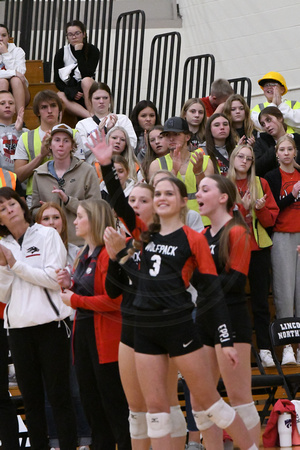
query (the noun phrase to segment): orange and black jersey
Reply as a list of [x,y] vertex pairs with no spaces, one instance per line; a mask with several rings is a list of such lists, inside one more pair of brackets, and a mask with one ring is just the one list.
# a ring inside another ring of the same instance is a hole
[[[160,310],[191,309],[193,306],[190,293],[186,290],[189,285],[189,281],[195,268],[198,268],[202,286],[207,296],[218,296],[222,297],[220,286],[218,280],[214,263],[211,257],[208,245],[204,237],[200,234],[186,226],[183,227],[167,235],[162,235],[159,233],[153,233],[149,242],[144,244],[141,254],[141,260],[139,270],[137,294],[134,303],[135,307],[141,310],[154,311]],[[131,270],[133,266],[130,260],[124,264]]]
[[221,235],[224,229],[223,226],[216,235],[212,236],[210,231],[210,227],[206,228],[203,232],[206,238],[220,278],[222,287],[225,297],[227,303],[235,303],[245,301],[245,290],[246,278],[248,274],[251,252],[250,236],[246,229],[242,226],[237,225],[232,227],[229,234],[229,260],[226,265],[221,263],[219,257],[219,247]]

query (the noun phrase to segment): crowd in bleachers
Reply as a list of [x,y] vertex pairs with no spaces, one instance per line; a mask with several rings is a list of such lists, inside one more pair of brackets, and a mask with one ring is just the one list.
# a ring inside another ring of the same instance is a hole
[[[8,28],[0,23],[0,304],[1,318],[0,355],[0,439],[5,450],[19,449],[16,417],[8,393],[8,344],[26,411],[26,422],[32,448],[69,450],[93,448],[99,450],[138,450],[201,449],[200,436],[208,450],[223,448],[224,428],[241,449],[257,450],[260,436],[260,420],[252,399],[250,353],[254,329],[256,346],[264,367],[274,367],[269,336],[269,293],[272,289],[277,318],[300,316],[300,271],[298,250],[300,245],[300,102],[282,98],[289,91],[281,73],[269,72],[257,81],[267,100],[251,110],[242,96],[234,93],[227,79],[214,80],[208,97],[187,99],[179,113],[162,124],[156,105],[149,100],[138,101],[128,117],[115,111],[110,86],[93,79],[100,51],[87,42],[85,25],[78,21],[70,21],[66,27],[67,44],[56,53],[54,64],[57,92],[42,89],[33,100],[33,111],[41,123],[36,129],[28,130],[24,121],[24,109],[30,101],[24,52],[9,41]],[[189,436],[186,445],[186,421],[179,407],[177,393],[178,369],[184,378]],[[282,364],[300,364],[300,350],[287,346],[283,349]],[[221,373],[231,406],[221,399],[215,388]],[[74,129],[61,121],[65,110],[78,121]],[[245,288],[248,278],[253,322],[247,307]]]

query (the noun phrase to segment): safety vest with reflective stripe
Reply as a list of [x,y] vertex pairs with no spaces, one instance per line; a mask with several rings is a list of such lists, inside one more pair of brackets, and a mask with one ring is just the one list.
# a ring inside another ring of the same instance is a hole
[[16,183],[17,175],[14,173],[10,171],[0,168],[0,187],[11,187],[14,191],[16,188]]
[[[42,142],[40,138],[39,132],[39,128],[25,132],[22,136],[23,142],[27,153],[29,162],[33,160],[36,156],[40,155],[41,151]],[[32,195],[32,191],[33,175],[32,175],[27,179],[26,195]],[[41,165],[53,158],[49,156],[47,156],[42,160]],[[73,129],[73,137],[75,140],[75,135],[77,130]]]
[[[188,208],[199,212],[199,206],[196,197],[197,188],[196,183],[196,179],[195,175],[193,171],[193,165],[189,160],[186,173],[183,180],[183,178],[179,171],[176,177],[185,183],[187,190],[188,196],[188,200],[187,204]],[[170,154],[168,154],[159,158],[158,159],[159,165],[161,169],[171,171],[173,166],[173,162]],[[203,171],[205,171],[208,164],[209,156],[205,155],[203,157]],[[200,152],[196,150],[197,151],[191,154]]]
[[[265,108],[271,105],[270,104],[269,102],[264,102],[266,103],[260,103],[255,106],[251,111],[253,111],[259,113]],[[300,102],[296,101],[289,100],[285,100],[284,103],[285,103],[292,109],[300,109]],[[291,133],[290,134],[295,132],[294,128],[291,127],[287,125],[287,133]]]
[[[265,229],[260,223],[255,213],[255,208],[253,208],[252,215],[252,219],[253,231],[256,242],[259,247],[260,248],[264,248],[269,247],[272,245],[272,241],[270,237]],[[257,175],[256,177],[256,183],[257,195],[259,199],[263,197],[264,193],[260,179]]]

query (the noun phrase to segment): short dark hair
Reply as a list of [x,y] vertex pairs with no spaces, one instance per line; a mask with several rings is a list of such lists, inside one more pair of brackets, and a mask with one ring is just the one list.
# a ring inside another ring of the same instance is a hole
[[[14,199],[15,200],[19,203],[21,207],[24,212],[24,216],[25,220],[30,225],[32,221],[30,212],[26,203],[20,196],[16,191],[11,188],[6,186],[7,187],[4,187],[0,188],[0,204],[3,203],[3,199],[6,200]],[[11,233],[6,226],[2,225],[0,225],[0,235],[1,237],[6,236],[11,234]]]
[[63,111],[62,110],[62,103],[57,93],[51,90],[42,90],[35,95],[33,102],[33,111],[36,116],[39,117],[40,113],[39,114],[40,105],[43,101],[48,102],[52,100],[54,100],[57,104],[59,108],[59,112]]
[[1,29],[2,28],[5,28],[8,34],[9,35],[10,35],[9,30],[7,26],[3,24],[0,24]]

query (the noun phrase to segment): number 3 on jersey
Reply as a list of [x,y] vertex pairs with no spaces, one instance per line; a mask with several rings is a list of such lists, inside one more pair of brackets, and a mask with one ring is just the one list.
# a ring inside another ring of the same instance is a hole
[[157,276],[160,270],[161,262],[161,256],[157,255],[155,255],[151,257],[151,261],[153,261],[153,267],[149,270],[149,274],[154,277]]

